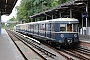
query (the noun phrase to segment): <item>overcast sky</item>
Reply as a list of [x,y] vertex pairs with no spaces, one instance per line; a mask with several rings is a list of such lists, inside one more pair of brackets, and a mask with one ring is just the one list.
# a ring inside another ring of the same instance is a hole
[[[15,7],[14,8],[12,12],[9,16],[3,15],[1,17],[2,22],[5,22],[14,16],[16,16],[16,14]],[[19,6],[17,5],[20,5],[20,1],[22,0],[18,0],[15,6]]]

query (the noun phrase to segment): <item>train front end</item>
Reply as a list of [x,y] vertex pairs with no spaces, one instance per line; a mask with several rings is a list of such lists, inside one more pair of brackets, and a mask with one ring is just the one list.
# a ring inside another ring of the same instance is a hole
[[63,45],[67,46],[66,45],[68,46],[73,45],[78,45],[79,43],[79,38],[78,33],[72,32],[68,32],[64,33],[60,33],[59,36],[60,34],[59,41],[57,42],[61,43],[61,45],[65,46]]
[[79,31],[78,27],[78,23],[79,23],[77,19],[72,19],[70,20],[69,18],[68,20],[60,21],[59,23],[59,21],[55,23],[55,27],[56,25],[55,30],[55,31],[53,35],[55,35],[55,40],[57,41],[57,45],[59,42],[60,45],[65,46],[73,46],[74,44],[74,46],[79,44],[79,36],[78,31]]

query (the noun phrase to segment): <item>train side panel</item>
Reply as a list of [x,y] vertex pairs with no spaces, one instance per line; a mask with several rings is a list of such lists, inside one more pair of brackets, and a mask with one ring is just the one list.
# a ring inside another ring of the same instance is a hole
[[[56,21],[56,20],[52,22],[52,20],[50,23],[50,21],[42,23],[40,23],[42,22],[38,23],[24,24],[19,26],[21,27],[19,27],[25,35],[26,34],[30,35],[28,34],[32,35],[32,36],[37,38],[37,37],[41,39],[41,40],[45,40],[51,43],[51,41],[53,45],[53,42],[57,44],[57,43],[60,44],[58,43],[66,45],[69,43],[73,43],[71,42],[75,43],[79,42],[79,37],[77,32],[73,32],[74,29],[68,29],[66,26],[68,26],[70,28],[72,27],[73,28],[74,24],[78,22],[74,21],[76,22],[70,21],[72,20],[66,21],[65,19],[63,22],[61,18],[61,21],[59,20]],[[63,30],[64,28],[65,30],[66,31]]]

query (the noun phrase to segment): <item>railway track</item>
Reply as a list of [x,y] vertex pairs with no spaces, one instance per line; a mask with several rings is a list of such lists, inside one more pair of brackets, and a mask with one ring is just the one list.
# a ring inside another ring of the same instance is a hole
[[90,48],[90,43],[80,41],[80,44],[85,46],[89,46]]
[[80,44],[81,46],[90,50],[90,36],[88,35],[80,35],[80,39],[79,37],[80,41]]
[[[39,46],[35,43],[31,41],[30,40],[30,39],[22,37],[24,36],[19,36],[18,33],[15,33],[11,31],[9,32],[11,33],[20,40],[29,47],[31,48],[29,49],[31,49],[37,53],[39,55],[40,55],[43,60],[59,60],[60,58],[54,54],[54,53],[47,50]],[[24,54],[23,53],[23,55],[24,55]],[[63,60],[63,59],[62,58],[62,60]]]
[[[50,46],[49,47],[51,48],[57,52],[68,60],[90,60],[90,58],[89,55],[90,57],[90,52],[87,50],[83,48],[73,49],[61,49],[59,50]],[[46,45],[48,46],[49,45],[45,44]]]
[[67,56],[64,52],[63,54],[63,51],[51,46],[47,44],[42,42],[42,43],[50,48],[58,53],[64,57],[65,59],[70,60],[74,60],[71,56]]
[[74,50],[62,50],[72,56],[77,58],[81,60],[90,60],[90,58],[79,52]]
[[[72,57],[73,59],[74,60],[90,60],[90,50],[89,50],[85,48],[80,47],[76,49],[71,49],[65,50],[67,49],[62,49],[59,51],[67,54]],[[75,58],[73,58],[73,57],[74,57]]]
[[[48,45],[45,45],[48,46],[50,48],[56,51],[56,52],[59,53],[59,55],[63,56],[66,60],[90,60],[90,50],[80,47],[78,49],[74,49],[72,50],[72,49],[68,49],[69,50],[61,49],[61,50],[58,50]],[[54,53],[47,52],[47,51],[45,52],[45,50],[43,50],[44,49],[37,46],[37,44],[35,45],[34,42],[30,42],[30,40],[29,39],[26,39],[20,36],[18,37],[21,39],[22,38],[24,43],[26,43],[27,45],[33,45],[33,47],[37,48],[40,51],[45,53],[42,53],[42,55],[41,56],[44,58],[44,60],[46,59],[46,60],[49,60],[49,58],[47,58],[47,57],[53,58],[51,59],[52,60],[52,59],[55,60],[55,59],[57,60],[56,57],[57,55],[55,55]],[[24,42],[24,39],[26,42]],[[29,44],[27,44],[27,41]],[[44,55],[43,57],[42,55]],[[40,55],[40,54],[38,53]],[[47,54],[45,55],[45,54]],[[31,48],[32,49],[32,48]],[[46,56],[46,57],[45,57]]]
[[76,49],[61,49],[59,50],[48,45],[44,43],[46,45],[54,50],[64,57],[68,60],[90,60],[90,50],[81,46]]
[[[8,33],[10,37],[16,46],[17,46],[18,49],[24,58],[25,60],[31,60],[31,59],[29,59],[30,56],[27,56],[26,54],[23,53],[29,53],[24,51],[24,52],[21,50],[21,48],[18,46],[18,43],[15,42],[15,41],[21,41],[19,40],[20,38],[17,36],[18,38],[16,38],[16,36],[14,35],[15,34],[9,31],[9,30],[6,30]],[[38,58],[37,60],[41,60],[42,59],[42,60],[45,60],[45,59],[39,55],[41,59]],[[22,45],[21,43],[20,45]],[[18,38],[19,38],[19,39]],[[24,47],[24,46],[23,46]],[[25,48],[26,48],[26,47]],[[28,49],[27,49],[28,50]],[[37,57],[36,57],[37,58]],[[34,60],[35,60],[35,59]]]
[[81,48],[82,47],[83,47],[90,50],[90,43],[86,42],[84,42],[80,41]]

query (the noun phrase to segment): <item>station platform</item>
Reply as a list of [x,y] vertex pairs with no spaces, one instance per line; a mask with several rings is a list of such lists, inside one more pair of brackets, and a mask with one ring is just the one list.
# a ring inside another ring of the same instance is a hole
[[17,48],[9,36],[5,29],[3,29],[1,30],[0,41],[0,60],[24,60],[23,56],[22,56]]
[[79,35],[79,40],[85,42],[90,43],[90,35]]

